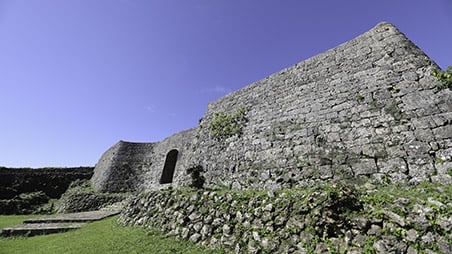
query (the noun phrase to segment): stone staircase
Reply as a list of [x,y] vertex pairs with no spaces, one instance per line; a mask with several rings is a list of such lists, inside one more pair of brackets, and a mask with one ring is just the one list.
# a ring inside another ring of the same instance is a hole
[[105,209],[103,210],[93,211],[63,214],[59,214],[37,218],[24,220],[22,224],[11,227],[4,228],[0,233],[0,236],[30,236],[63,232],[80,228],[89,222],[97,221],[120,213],[120,209]]

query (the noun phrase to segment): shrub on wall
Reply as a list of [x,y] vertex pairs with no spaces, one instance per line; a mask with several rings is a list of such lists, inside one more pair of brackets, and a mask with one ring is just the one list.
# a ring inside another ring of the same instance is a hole
[[241,134],[242,129],[247,121],[246,116],[246,108],[242,107],[232,114],[228,114],[224,112],[218,112],[214,114],[214,117],[208,126],[210,133],[212,137],[219,140],[224,139],[230,137],[234,135]]
[[452,89],[452,66],[448,66],[445,72],[439,69],[432,69],[432,75],[438,79],[441,83],[442,84],[438,87],[441,89],[448,89],[446,88]]

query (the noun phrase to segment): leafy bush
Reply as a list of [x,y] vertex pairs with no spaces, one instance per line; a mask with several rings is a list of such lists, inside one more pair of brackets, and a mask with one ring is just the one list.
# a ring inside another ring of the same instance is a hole
[[442,84],[438,87],[441,89],[448,89],[446,88],[452,89],[452,66],[448,66],[445,72],[439,69],[432,69],[432,75],[438,79],[441,83]]
[[230,137],[237,134],[241,134],[243,127],[247,121],[246,114],[246,109],[242,107],[233,114],[228,114],[224,112],[218,112],[214,114],[213,120],[209,123],[208,127],[210,131],[211,136],[217,139],[222,139]]

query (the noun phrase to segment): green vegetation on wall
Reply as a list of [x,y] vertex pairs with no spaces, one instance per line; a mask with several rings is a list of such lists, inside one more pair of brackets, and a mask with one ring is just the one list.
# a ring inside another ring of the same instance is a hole
[[247,122],[246,113],[246,108],[242,107],[232,114],[228,114],[224,112],[218,112],[214,114],[214,117],[208,126],[210,133],[212,137],[219,140],[224,139],[230,137],[234,135],[240,135],[244,126]]
[[448,67],[447,67],[446,71],[443,71],[439,69],[432,69],[432,75],[438,79],[440,82],[441,80],[441,85],[438,87],[441,89],[448,89],[446,88],[452,89],[452,65]]
[[110,205],[123,200],[128,197],[129,193],[112,193],[96,192],[90,180],[77,180],[72,182],[68,189],[62,196],[59,201],[58,211],[62,213],[90,211],[96,210],[108,205]]
[[450,224],[447,219],[451,216],[450,204],[452,187],[426,182],[408,186],[369,181],[362,185],[356,186],[350,183],[320,183],[300,189],[283,189],[272,191],[257,189],[238,190],[224,189],[205,189],[201,191],[192,189],[169,189],[164,191],[144,193],[132,200],[124,209],[120,221],[126,225],[139,225],[160,230],[181,239],[188,240],[212,247],[222,246],[231,252],[242,253],[289,253],[299,251],[303,253],[385,253],[391,250],[395,253],[411,252],[416,253],[446,253],[450,245]]

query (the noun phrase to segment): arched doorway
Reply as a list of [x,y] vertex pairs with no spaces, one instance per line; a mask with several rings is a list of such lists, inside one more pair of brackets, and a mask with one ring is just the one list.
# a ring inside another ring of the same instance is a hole
[[174,172],[177,160],[178,154],[178,150],[174,149],[170,151],[169,151],[166,157],[164,166],[162,174],[159,183],[162,184],[172,183],[173,179]]

